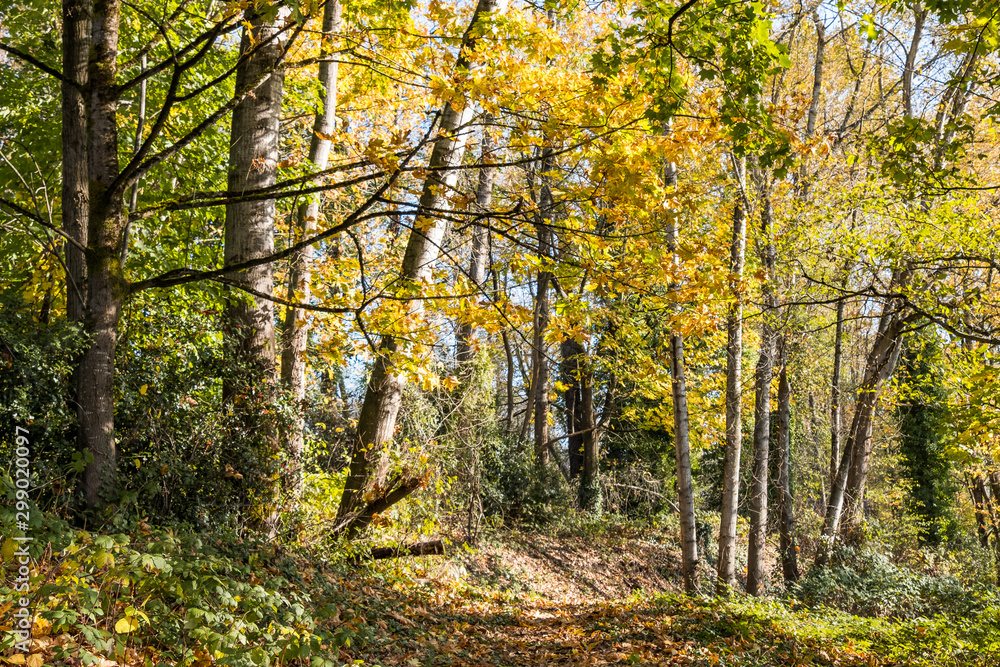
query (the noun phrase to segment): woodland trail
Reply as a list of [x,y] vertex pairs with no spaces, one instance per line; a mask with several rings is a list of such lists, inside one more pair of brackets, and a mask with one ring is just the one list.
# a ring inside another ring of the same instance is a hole
[[[621,547],[605,572],[590,570],[591,577],[568,577],[589,553],[580,544],[535,538],[500,550],[498,554],[466,558],[467,567],[428,560],[411,584],[384,584],[372,578],[357,588],[363,616],[376,620],[372,638],[359,645],[342,649],[341,658],[348,662],[361,659],[365,665],[466,665],[470,667],[571,666],[624,664],[729,666],[812,665],[869,666],[896,665],[862,649],[853,642],[813,636],[797,627],[795,613],[808,618],[809,612],[790,612],[788,627],[776,624],[765,611],[733,610],[725,601],[681,596],[675,592],[659,593],[639,592],[609,598],[601,594],[630,586],[622,572],[621,562],[636,563],[633,550]],[[504,581],[528,581],[529,590],[503,590]],[[476,559],[491,561],[493,570],[476,570]],[[645,579],[637,572],[632,581],[648,581],[655,569],[645,568]]]

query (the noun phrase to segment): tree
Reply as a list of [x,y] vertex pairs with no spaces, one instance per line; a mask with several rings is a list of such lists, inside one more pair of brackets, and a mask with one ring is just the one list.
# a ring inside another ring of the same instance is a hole
[[[418,487],[419,478],[399,476],[370,502],[364,498],[372,483],[381,487],[385,480],[372,478],[379,460],[393,436],[401,400],[404,378],[394,370],[394,357],[399,351],[399,339],[387,334],[380,343],[358,419],[358,436],[353,446],[348,476],[338,511],[338,527],[350,536],[364,529],[383,505],[391,505]],[[445,195],[454,187],[457,177],[454,168],[462,159],[462,140],[472,115],[472,106],[462,99],[445,104],[438,119],[438,134],[429,163],[431,173],[425,181],[399,273],[401,291],[417,289],[429,278],[447,230],[447,221],[434,216],[446,203]],[[455,70],[469,70],[470,56],[489,17],[501,7],[499,0],[480,0],[464,35]],[[419,314],[422,302],[415,300],[409,304],[410,314]]]
[[[336,121],[338,70],[338,63],[332,59],[334,38],[341,28],[342,8],[340,0],[325,0],[322,24],[318,80],[322,91],[310,138],[309,161],[319,172],[327,168]],[[295,404],[302,408],[306,390],[306,351],[309,335],[309,320],[306,310],[292,306],[287,309],[282,333],[281,376],[282,385],[288,389]],[[292,302],[309,302],[311,294],[311,271],[312,249],[308,245],[294,256],[289,274],[287,301]],[[302,460],[304,449],[304,419],[298,414],[288,445],[291,473],[290,489],[297,494],[301,492]],[[318,196],[296,208],[296,223],[299,240],[313,236],[320,213],[320,201]]]
[[727,338],[726,355],[726,443],[723,467],[723,494],[719,535],[718,580],[718,589],[720,593],[735,586],[736,527],[739,492],[739,480],[742,434],[742,327],[743,299],[741,285],[745,260],[746,228],[746,206],[745,202],[746,158],[733,156],[733,176],[736,192],[732,218],[732,240],[730,252],[729,283],[732,296],[726,319]]
[[[280,67],[284,52],[281,40],[281,27],[276,18],[270,20],[254,9],[246,14],[235,81],[237,95],[252,89],[254,95],[244,97],[232,113],[227,190],[233,193],[267,189],[277,181],[278,150],[284,74]],[[239,388],[231,384],[223,388],[224,400],[247,403],[250,393],[268,394],[272,389],[276,367],[273,301],[273,268],[270,262],[231,275],[230,280],[259,294],[250,296],[233,294],[227,301],[224,314],[228,349],[236,366],[249,374],[249,378],[231,378],[231,382],[240,381]],[[225,265],[230,266],[271,256],[274,252],[274,235],[276,204],[274,198],[248,201],[232,201],[226,204],[225,229]],[[244,437],[260,429],[258,405],[244,411],[238,406],[243,428],[234,437]],[[266,439],[274,439],[277,434],[266,434]]]

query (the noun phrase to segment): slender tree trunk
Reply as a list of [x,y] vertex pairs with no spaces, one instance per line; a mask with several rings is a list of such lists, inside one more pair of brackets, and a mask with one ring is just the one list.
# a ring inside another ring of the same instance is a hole
[[778,401],[777,446],[780,455],[778,485],[780,494],[779,545],[783,576],[786,582],[798,581],[797,548],[794,535],[795,519],[790,477],[791,459],[791,389],[788,377],[787,360],[788,352],[786,339],[782,337],[778,340],[780,372],[779,378]]
[[[483,290],[486,277],[489,243],[489,231],[486,224],[477,224],[472,227],[472,238],[469,269],[469,280],[475,286]],[[487,215],[492,205],[492,192],[495,168],[485,166],[479,169],[476,196],[477,208],[480,215]],[[472,324],[464,322],[459,328],[457,339],[457,361],[461,364],[470,362],[473,357],[472,340],[474,332]],[[494,161],[495,143],[491,133],[491,127],[494,121],[492,114],[486,113],[483,119],[483,126],[481,152],[481,163],[486,166]]]
[[[534,452],[537,465],[544,466],[548,463],[548,444],[550,437],[548,418],[549,409],[548,390],[548,357],[544,338],[549,322],[549,284],[553,276],[544,264],[537,277],[533,323],[532,356],[533,379],[532,386],[534,402]],[[543,263],[549,262],[553,255],[553,243],[551,225],[554,205],[551,188],[551,172],[554,168],[553,149],[547,146],[542,152],[540,167],[539,221],[537,225],[538,252]]]
[[986,505],[984,496],[978,475],[974,479],[966,472],[966,484],[972,499],[977,528],[977,532],[981,547],[985,548],[989,548],[989,529],[987,525],[987,516]]
[[746,214],[744,196],[746,171],[744,158],[734,158],[737,187],[741,190],[737,196],[733,216],[733,227],[729,278],[733,299],[727,317],[727,378],[726,401],[726,443],[723,474],[723,494],[719,537],[718,580],[718,591],[723,593],[736,584],[735,562],[737,515],[739,495],[739,479],[742,438],[741,421],[742,327],[742,301],[741,286],[745,257],[746,233]]
[[802,421],[808,428],[807,438],[813,444],[815,458],[819,471],[817,478],[819,486],[819,504],[813,506],[820,508],[816,511],[821,515],[824,511],[827,503],[826,496],[826,486],[828,482],[828,473],[826,469],[824,448],[821,441],[820,424],[814,393],[810,391],[808,395],[808,405],[810,416],[808,422]]
[[[282,337],[281,380],[298,409],[288,437],[289,470],[288,489],[293,495],[301,494],[305,420],[303,415],[306,386],[306,352],[309,334],[309,322],[306,310],[289,306],[286,310]],[[322,60],[319,65],[318,79],[321,89],[320,105],[314,120],[309,156],[310,163],[317,171],[327,168],[331,146],[331,136],[336,130],[338,67],[337,61]],[[311,269],[312,249],[307,247],[292,257],[288,287],[288,300],[292,302],[307,303],[311,295]],[[341,26],[342,8],[340,0],[325,0],[320,51],[321,58],[330,58],[334,50],[333,42]],[[320,201],[318,196],[296,209],[296,235],[298,239],[307,238],[313,234],[320,215]]]
[[[133,153],[137,153],[142,145],[147,103],[147,80],[144,79],[140,84],[136,129],[133,144]],[[129,219],[126,223],[123,235],[120,260],[124,267],[129,251],[131,223]],[[137,180],[132,186],[129,198],[129,213],[134,213],[138,206],[139,181]],[[144,53],[140,58],[140,71],[144,71],[147,66],[147,57]]]
[[[374,471],[394,433],[404,385],[403,377],[395,373],[391,359],[398,349],[396,338],[387,335],[381,341],[358,420],[358,436],[353,448],[349,473],[338,511],[338,523],[344,523],[347,535],[353,535],[367,527],[372,517],[369,510],[374,504],[363,505],[362,499],[372,480]],[[454,188],[458,173],[454,169],[462,159],[465,128],[472,116],[471,104],[457,109],[448,102],[440,115],[440,133],[435,141],[430,161],[431,172],[425,182],[400,270],[401,283],[407,287],[419,285],[429,280],[447,229],[447,221],[435,218],[435,211],[447,206],[445,197]],[[467,70],[470,66],[469,55],[475,48],[477,40],[475,33],[480,22],[502,5],[501,0],[479,0],[464,39],[455,68]],[[388,487],[383,497],[395,502],[406,495]],[[398,490],[408,493],[417,487],[408,480],[400,480]],[[412,301],[409,308],[412,315],[421,314],[421,301]],[[383,480],[373,480],[380,486]]]
[[[71,82],[62,82],[62,229],[70,237],[86,247],[88,242],[88,218],[89,204],[87,143],[88,139],[87,116],[87,101],[83,93],[88,77],[88,54],[90,49],[91,29],[90,2],[86,0],[64,0],[62,7],[63,35],[63,73]],[[86,318],[87,270],[85,254],[73,243],[65,243],[65,261],[67,272],[67,318],[71,321],[81,322]]]
[[841,373],[843,354],[843,337],[845,301],[841,298],[837,303],[833,369],[831,385],[830,416],[830,438],[831,446],[829,472],[831,490],[835,484],[840,456],[841,416]]
[[514,361],[508,333],[504,330],[501,335],[505,356],[506,366],[506,380],[505,384],[506,404],[506,410],[505,421],[508,430],[512,430],[514,409],[514,393],[513,389],[514,379]]
[[676,331],[671,333],[671,364],[674,429],[675,463],[677,476],[679,517],[682,553],[682,574],[685,591],[689,594],[697,593],[697,567],[699,561],[690,450],[688,405],[685,378],[684,353],[684,343],[682,334]]
[[600,513],[602,509],[602,501],[599,483],[599,451],[600,435],[594,411],[593,392],[593,371],[589,363],[584,362],[580,379],[582,424],[584,431],[583,436],[583,458],[580,478],[579,497],[579,505],[584,511]]
[[[96,507],[113,498],[116,487],[117,456],[114,435],[114,384],[117,326],[127,289],[120,260],[122,235],[126,221],[123,190],[115,183],[119,174],[116,84],[120,5],[117,0],[97,0],[93,6],[88,70],[87,113],[87,163],[89,207],[87,218],[87,287],[85,328],[90,337],[90,346],[85,352],[77,370],[78,432],[81,443],[93,458],[84,471],[84,495],[88,506]],[[76,207],[80,200],[75,198],[70,206]]]
[[[680,531],[681,535],[682,574],[685,590],[689,595],[697,592],[698,549],[690,449],[688,404],[685,378],[684,339],[680,331],[672,328],[670,338],[670,351],[672,390],[672,407],[674,430],[674,442]],[[679,234],[676,212],[672,211],[667,226],[667,240],[674,268],[679,270],[680,256],[678,252]],[[672,162],[666,162],[664,170],[664,185],[668,195],[677,187],[677,168]]]
[[755,372],[754,451],[753,472],[750,505],[750,527],[748,553],[747,592],[757,597],[763,592],[765,573],[763,556],[766,545],[766,534],[768,522],[768,487],[771,404],[770,394],[773,375],[775,342],[776,335],[772,321],[776,301],[772,285],[775,278],[776,253],[772,238],[772,218],[771,199],[762,175],[758,174],[757,179],[762,195],[761,219],[762,223],[761,258],[767,275],[763,290],[763,303],[760,352]]
[[[832,483],[822,531],[822,536],[825,542],[818,554],[817,563],[825,564],[830,544],[839,531],[847,488],[853,488],[855,502],[863,489],[867,470],[867,460],[871,450],[871,441],[874,413],[879,392],[883,384],[894,372],[901,348],[901,337],[906,321],[895,304],[887,303],[884,308],[878,333],[866,361],[863,381],[858,390],[855,410],[847,442],[843,448],[835,478]],[[856,469],[853,487],[849,486],[849,472]]]
[[567,443],[570,479],[580,476],[584,463],[584,435],[582,431],[586,428],[582,393],[583,371],[581,360],[584,354],[584,347],[573,338],[567,338],[561,344],[562,363],[561,382],[567,387],[563,393],[565,408],[565,427],[568,434]]

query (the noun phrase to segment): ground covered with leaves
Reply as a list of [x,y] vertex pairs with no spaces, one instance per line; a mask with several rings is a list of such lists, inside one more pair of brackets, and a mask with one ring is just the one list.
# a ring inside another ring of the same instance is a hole
[[320,553],[299,553],[271,544],[163,531],[141,525],[133,534],[97,535],[54,524],[45,540],[36,540],[31,585],[35,618],[30,653],[15,651],[11,612],[15,597],[10,540],[4,542],[5,579],[0,591],[1,659],[5,664],[115,667],[210,666],[460,665],[479,666],[636,664],[659,665],[982,666],[1000,664],[1000,607],[985,603],[976,612],[896,620],[857,617],[828,608],[807,608],[796,600],[688,597],[673,590],[677,557],[653,529],[583,536],[510,533],[495,536],[475,549],[453,547],[449,556],[413,558],[359,565],[332,562]]

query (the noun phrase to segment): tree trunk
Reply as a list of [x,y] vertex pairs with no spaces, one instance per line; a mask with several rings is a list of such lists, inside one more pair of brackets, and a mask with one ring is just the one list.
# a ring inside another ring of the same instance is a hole
[[[306,354],[309,332],[309,322],[306,311],[300,308],[287,307],[282,338],[281,380],[297,408],[288,443],[289,466],[288,491],[297,496],[302,492],[302,459],[304,451],[304,404],[306,385]],[[315,116],[308,160],[318,172],[327,168],[331,145],[331,136],[336,129],[338,65],[336,61],[320,61],[318,78],[321,89],[320,108]],[[308,304],[311,293],[311,269],[312,249],[308,246],[292,257],[288,287],[288,301]],[[330,58],[334,49],[333,41],[341,26],[342,7],[340,0],[325,0],[320,51],[321,58]],[[296,212],[296,235],[299,240],[313,235],[320,214],[320,200],[317,194],[312,200],[299,206]]]
[[729,282],[733,300],[727,315],[727,378],[726,401],[726,444],[723,475],[723,494],[719,537],[718,580],[718,590],[721,594],[736,585],[735,558],[740,462],[742,438],[741,421],[742,327],[742,301],[741,286],[745,257],[746,231],[744,189],[746,171],[744,158],[735,158],[735,176],[739,190],[734,208]]
[[771,413],[770,396],[774,365],[775,333],[772,321],[775,299],[772,285],[775,278],[776,253],[772,239],[772,213],[770,196],[762,175],[758,174],[756,179],[762,194],[762,228],[761,259],[767,275],[763,290],[763,303],[760,353],[755,371],[754,454],[752,485],[750,503],[750,527],[748,553],[747,592],[751,595],[758,596],[763,592],[765,574],[763,556],[766,544],[766,535],[768,520],[768,469]]
[[788,353],[786,340],[782,337],[778,340],[780,372],[779,378],[778,401],[777,446],[780,455],[778,484],[780,496],[779,545],[783,576],[786,582],[798,581],[797,549],[794,534],[795,523],[793,498],[791,490],[790,470],[791,464],[791,390],[787,370],[787,359]]
[[602,501],[599,478],[599,446],[601,433],[594,413],[593,390],[593,371],[589,363],[584,362],[580,377],[582,425],[584,429],[583,438],[583,458],[580,478],[579,497],[579,504],[582,510],[599,514],[602,509]]
[[[684,342],[682,334],[674,328],[670,336],[670,351],[672,390],[672,407],[674,430],[674,442],[682,557],[682,574],[685,590],[689,595],[697,593],[698,548],[690,449],[688,404],[685,379]],[[678,251],[679,235],[676,212],[672,211],[667,226],[667,240],[674,268],[679,269],[680,257]],[[664,185],[669,194],[677,185],[677,169],[673,163],[667,161],[664,171]]]
[[554,204],[551,189],[551,172],[554,167],[553,152],[551,146],[542,150],[540,169],[541,186],[539,198],[539,221],[537,225],[538,252],[543,265],[537,277],[533,325],[532,353],[534,412],[534,448],[536,463],[544,467],[548,460],[548,446],[550,431],[548,421],[549,402],[548,397],[548,357],[544,338],[549,322],[549,311],[548,290],[552,275],[547,269],[547,264],[552,258],[553,243],[551,225]]
[[561,382],[567,387],[563,394],[565,406],[565,427],[568,434],[567,443],[570,479],[578,477],[584,466],[584,434],[586,417],[582,394],[583,370],[581,362],[584,349],[580,343],[572,338],[567,338],[561,344],[562,365]]
[[841,412],[841,373],[843,353],[843,335],[845,302],[841,298],[837,303],[833,369],[831,387],[830,412],[831,416],[830,429],[830,437],[831,447],[829,471],[830,488],[832,489],[835,483],[840,456]]
[[980,480],[977,474],[975,480],[966,473],[966,484],[973,502],[974,513],[976,518],[977,532],[981,547],[985,549],[989,547],[989,538],[990,532],[987,523],[987,513],[985,500]]
[[[260,16],[248,14],[241,41],[241,58],[237,67],[235,90],[239,93],[267,76],[266,80],[236,106],[232,118],[229,155],[228,191],[234,193],[269,187],[276,182],[280,117],[283,88],[283,73],[276,69],[282,57],[278,25],[265,23]],[[232,290],[225,304],[226,346],[240,377],[229,380],[224,386],[224,400],[231,401],[241,392],[262,389],[265,394],[274,378],[275,360],[273,301]],[[229,266],[274,253],[275,199],[227,203],[225,222],[225,263]],[[267,295],[273,292],[273,268],[269,263],[229,276],[233,281]],[[253,433],[259,426],[258,411],[251,408],[243,414],[243,428]]]
[[[484,166],[479,169],[476,197],[478,214],[486,216],[489,212],[492,204],[492,192],[495,168],[486,166],[494,160],[495,143],[491,133],[491,127],[494,121],[492,114],[485,114],[483,122],[481,161]],[[469,269],[469,280],[476,288],[483,289],[485,281],[489,246],[488,227],[484,222],[472,226],[472,238]],[[457,336],[457,361],[461,364],[468,364],[473,358],[471,343],[474,331],[471,323],[463,323],[459,328]]]
[[[348,477],[338,510],[338,520],[347,522],[346,533],[352,535],[365,527],[362,499],[372,480],[373,473],[394,433],[405,379],[394,372],[391,359],[399,347],[394,336],[387,335],[382,339],[359,416],[357,439],[354,444]],[[435,141],[429,165],[432,170],[425,181],[400,271],[400,282],[404,288],[417,286],[429,280],[447,229],[447,221],[435,218],[436,212],[447,205],[446,196],[454,188],[458,174],[455,168],[462,160],[465,127],[471,118],[472,108],[467,104],[456,110],[449,101],[440,115],[440,133]],[[500,0],[479,0],[469,27],[464,37],[456,68],[467,69],[470,65],[468,57],[478,41],[474,33],[480,21],[500,7]],[[412,316],[422,313],[421,301],[411,301],[409,307]],[[380,487],[383,480],[374,480]]]
[[683,335],[678,332],[672,332],[670,344],[674,427],[674,440],[678,496],[678,503],[682,553],[682,574],[685,591],[689,594],[697,593],[697,581],[698,551],[690,449],[688,405],[685,378]]
[[[63,74],[76,85],[63,81],[62,88],[62,229],[70,237],[86,247],[88,242],[88,214],[89,206],[87,140],[87,101],[82,93],[88,77],[88,57],[91,35],[90,3],[86,0],[64,0],[62,7],[63,35]],[[72,243],[65,243],[67,320],[81,322],[86,318],[87,267],[84,253]]]
[[[849,486],[853,491],[855,501],[861,501],[858,497],[863,491],[871,448],[871,441],[874,413],[879,392],[883,384],[893,374],[901,348],[901,337],[906,321],[895,304],[887,303],[884,308],[878,333],[866,361],[863,381],[858,391],[854,415],[848,439],[841,453],[836,476],[832,483],[822,531],[825,543],[818,552],[817,563],[825,563],[832,540],[839,533],[846,492]],[[849,483],[850,470],[855,470],[853,487]]]
[[[116,82],[120,8],[118,0],[99,0],[93,4],[88,68],[87,115],[87,163],[89,208],[87,218],[87,288],[85,329],[90,337],[90,346],[85,352],[77,370],[78,436],[81,444],[92,457],[84,472],[84,494],[87,506],[96,507],[113,498],[116,488],[117,457],[114,436],[114,384],[117,326],[126,289],[120,260],[121,242],[126,219],[124,212],[124,191],[115,182],[119,174]],[[80,200],[74,197],[70,204],[75,210]],[[80,34],[74,30],[71,42]]]

